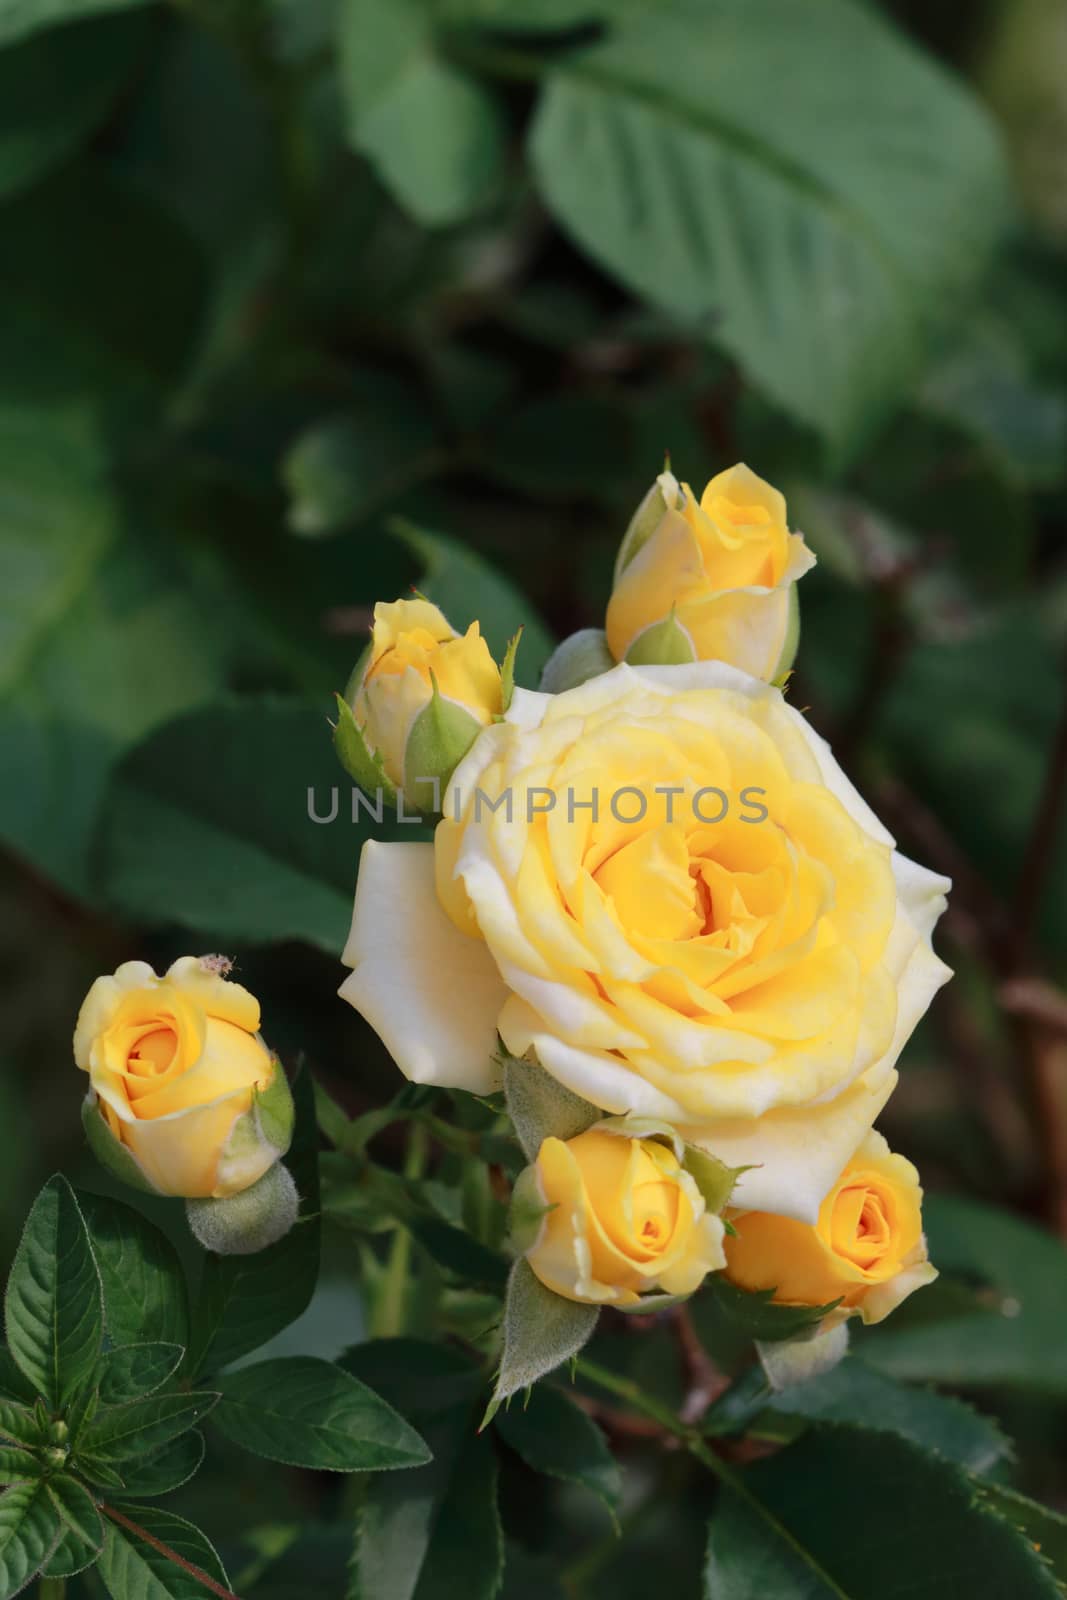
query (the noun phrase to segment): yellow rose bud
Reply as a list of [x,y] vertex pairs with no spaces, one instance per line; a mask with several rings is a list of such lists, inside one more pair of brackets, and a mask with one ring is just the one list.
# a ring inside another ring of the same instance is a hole
[[914,1290],[936,1279],[937,1272],[928,1260],[921,1216],[922,1193],[916,1168],[902,1156],[892,1153],[883,1137],[871,1129],[823,1201],[814,1226],[780,1216],[752,1211],[731,1218],[736,1233],[726,1241],[726,1277],[745,1291],[773,1289],[776,1303],[817,1306],[840,1299],[842,1305],[825,1320],[830,1323],[858,1313],[866,1324],[880,1322]]
[[644,665],[676,664],[697,660],[722,660],[768,682],[780,677],[793,664],[798,632],[794,584],[815,562],[801,535],[789,533],[784,497],[741,463],[712,479],[698,502],[687,484],[680,484],[669,471],[660,476],[633,519],[621,546],[606,621],[607,642],[614,658]]
[[676,1295],[692,1294],[708,1272],[723,1266],[723,1223],[719,1216],[707,1212],[701,1191],[670,1148],[652,1139],[627,1138],[595,1127],[565,1142],[551,1136],[543,1141],[533,1169],[538,1194],[546,1209],[537,1237],[526,1253],[531,1269],[546,1287],[569,1300],[633,1307],[642,1293],[657,1290]]
[[287,1150],[292,1130],[293,1108],[283,1068],[259,1036],[260,1004],[245,988],[227,979],[219,958],[185,956],[176,961],[162,978],[145,962],[132,961],[94,982],[81,1008],[74,1035],[74,1059],[91,1081],[83,1115],[90,1143],[100,1159],[123,1179],[166,1195],[187,1198],[222,1198],[241,1193],[259,1180]]
[[354,694],[349,697],[354,718],[370,751],[379,758],[387,779],[412,800],[431,809],[427,786],[418,780],[438,779],[444,784],[479,733],[502,709],[502,677],[475,622],[460,636],[434,604],[419,598],[376,604],[370,652],[357,671]]

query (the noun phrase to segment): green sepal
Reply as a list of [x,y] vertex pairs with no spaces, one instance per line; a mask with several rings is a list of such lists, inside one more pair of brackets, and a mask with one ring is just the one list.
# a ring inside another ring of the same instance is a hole
[[730,1167],[714,1156],[691,1144],[686,1144],[681,1164],[695,1182],[704,1198],[708,1212],[720,1213],[727,1206],[738,1179],[745,1171],[750,1170],[749,1166]]
[[265,1090],[254,1088],[251,1114],[255,1117],[262,1137],[283,1156],[290,1147],[295,1121],[295,1108],[285,1069],[279,1057],[272,1055],[274,1070],[270,1083]]
[[691,635],[678,621],[673,606],[668,617],[643,629],[634,639],[627,650],[625,659],[629,665],[674,665],[689,664],[697,660],[697,653]]
[[799,1306],[774,1302],[774,1287],[751,1291],[744,1290],[731,1283],[720,1273],[712,1273],[706,1280],[706,1292],[721,1317],[745,1336],[756,1342],[773,1342],[792,1339],[815,1330],[825,1316],[840,1304],[840,1299],[820,1306]]
[[509,709],[512,701],[515,687],[515,664],[518,648],[524,631],[522,625],[509,641],[500,667],[502,691],[502,710],[505,714]]
[[527,1254],[537,1241],[540,1235],[544,1219],[550,1211],[556,1209],[555,1204],[545,1202],[538,1186],[536,1170],[533,1166],[527,1166],[519,1175],[514,1184],[508,1213],[507,1240],[512,1253],[517,1257]]
[[797,586],[795,582],[789,588],[787,631],[780,656],[771,678],[772,685],[783,689],[791,673],[799,645],[800,629],[799,597]]
[[542,1141],[549,1136],[567,1140],[588,1129],[601,1119],[600,1111],[560,1084],[535,1060],[511,1057],[505,1051],[502,1055],[506,1106],[524,1153],[530,1162],[536,1161]]
[[616,664],[607,643],[606,635],[603,629],[587,628],[578,631],[567,638],[557,647],[543,668],[539,688],[542,693],[558,694],[612,670]]
[[[440,810],[440,800],[450,778],[482,730],[483,724],[465,707],[442,696],[435,675],[431,672],[431,699],[415,717],[410,728],[405,748],[404,769],[404,797],[420,814],[431,815]],[[432,779],[437,781],[436,795]]]
[[[661,478],[670,474],[669,457],[664,472],[654,481],[634,513],[621,541],[614,569],[614,582],[616,585],[625,570],[656,531],[669,508]],[[679,484],[679,494],[684,494]]]
[[552,1292],[541,1283],[524,1257],[514,1264],[509,1278],[504,1313],[504,1345],[492,1395],[480,1427],[484,1429],[502,1403],[576,1355],[591,1335],[596,1325],[600,1308],[595,1305],[572,1301]]
[[345,698],[338,694],[335,698],[339,720],[333,726],[333,741],[335,750],[344,769],[360,788],[373,798],[381,791],[386,802],[395,808],[397,803],[397,789],[387,776],[380,755],[371,751],[356,721],[351,707]]
[[82,1121],[88,1144],[97,1160],[111,1175],[127,1185],[145,1193],[156,1194],[160,1192],[149,1180],[131,1151],[113,1135],[102,1113],[96,1091],[90,1088],[82,1104]]

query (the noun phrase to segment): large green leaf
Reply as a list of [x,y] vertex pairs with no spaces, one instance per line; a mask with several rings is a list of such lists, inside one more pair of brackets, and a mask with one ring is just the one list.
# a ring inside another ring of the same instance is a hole
[[0,803],[0,836],[75,892],[89,893],[89,845],[111,768],[122,749],[161,720],[205,696],[218,682],[221,648],[206,635],[198,608],[152,551],[133,542],[123,531],[123,512],[100,450],[80,431],[44,414],[4,410],[0,415],[0,516],[5,534],[0,570],[0,727],[8,776]]
[[[117,17],[45,33],[0,51],[0,198],[26,186],[73,150],[101,122],[144,49],[147,35],[141,18]],[[0,46],[19,30],[11,26],[10,5],[0,6]]]
[[0,1600],[8,1600],[25,1586],[32,1576],[49,1558],[63,1535],[65,1526],[44,1483],[40,1480],[34,1483],[17,1484],[0,1495]]
[[[186,1570],[130,1529],[109,1519],[98,1572],[112,1600],[204,1600],[205,1587],[194,1573]],[[153,1507],[123,1505],[122,1514],[179,1555],[189,1564],[205,1572],[218,1585],[227,1585],[226,1573],[214,1547],[199,1529],[175,1514]]]
[[[68,411],[102,418],[115,437],[142,437],[171,398],[168,387],[180,380],[196,352],[204,314],[207,285],[204,259],[195,241],[170,210],[116,169],[88,159],[66,166],[4,208],[5,249],[0,257],[0,391],[6,405],[35,407],[46,413],[45,426],[55,430]],[[164,572],[173,563],[177,552],[159,548],[153,553]],[[78,273],[68,271],[72,257],[78,259]]]
[[170,1394],[151,1395],[117,1406],[100,1409],[79,1436],[78,1449],[95,1460],[121,1468],[125,1461],[155,1454],[174,1439],[190,1430],[212,1410],[220,1397],[214,1392],[194,1393],[182,1391]]
[[190,1363],[195,1372],[214,1371],[260,1347],[295,1320],[308,1307],[318,1278],[320,1239],[318,1156],[318,1136],[310,1071],[302,1067],[291,1084],[297,1112],[294,1137],[286,1162],[300,1194],[300,1215],[296,1226],[279,1242],[251,1256],[205,1256],[196,1311],[196,1342]]
[[[707,1600],[875,1600],[937,1600],[946,1595],[1012,1596],[1014,1600],[1056,1600],[1059,1590],[1048,1568],[1029,1542],[985,1507],[968,1477],[956,1467],[893,1435],[822,1425],[775,1457],[749,1468],[740,1480],[742,1489],[723,1488],[712,1516],[705,1584]],[[872,1517],[882,1538],[871,1540]]]
[[41,1191],[27,1220],[9,1278],[5,1298],[5,1316],[9,1346],[18,1365],[53,1409],[63,1410],[91,1372],[100,1350],[104,1323],[100,1281],[83,1218],[72,1189],[63,1177],[56,1175]]
[[113,1498],[131,1495],[139,1499],[150,1498],[170,1493],[184,1484],[199,1470],[205,1456],[205,1442],[202,1434],[195,1430],[182,1434],[154,1455],[137,1459],[136,1470],[129,1474],[131,1481],[128,1486],[114,1486],[109,1491]]
[[504,154],[504,125],[490,90],[435,52],[431,6],[424,0],[342,0],[340,25],[341,77],[351,143],[371,161],[378,175],[403,206],[425,226],[455,223],[482,206],[498,186]]
[[[985,1472],[1012,1453],[1011,1444],[995,1423],[956,1398],[924,1388],[896,1383],[851,1355],[828,1372],[789,1389],[769,1401],[769,1411],[784,1418],[860,1423],[873,1430],[895,1432],[976,1472]],[[757,1422],[755,1431],[762,1435],[774,1431],[769,1413]]]
[[509,1445],[536,1471],[579,1484],[597,1494],[612,1511],[618,1508],[622,1490],[621,1472],[598,1425],[562,1391],[547,1384],[537,1384],[525,1400],[521,1397],[497,1411],[494,1424]]
[[[898,397],[917,368],[922,317],[973,281],[1006,212],[1002,159],[991,123],[966,93],[866,6],[834,0],[799,7],[788,0],[668,0],[664,5],[628,10],[605,40],[565,58],[552,75],[533,130],[531,152],[538,183],[551,209],[580,244],[631,287],[725,345],[767,394],[843,447],[852,447]],[[828,70],[829,63],[862,62],[862,70]]]
[[427,1463],[430,1454],[420,1438],[386,1402],[340,1367],[313,1357],[289,1357],[245,1367],[219,1380],[223,1397],[214,1421],[219,1430],[244,1448],[269,1459],[303,1467],[344,1472],[418,1466]]
[[147,0],[0,0],[0,45],[7,45],[20,38],[38,31],[114,10],[122,10],[145,4]]
[[87,1221],[93,1252],[101,1275],[107,1328],[112,1343],[123,1347],[149,1342],[183,1346],[188,1343],[189,1327],[186,1281],[177,1255],[169,1240],[134,1208],[106,1196],[80,1191],[79,1200]]
[[[367,836],[396,837],[398,825],[369,823],[365,809],[353,825],[350,784],[344,783],[331,748],[325,704],[250,698],[185,715],[151,737],[123,764],[103,826],[99,859],[103,884],[112,902],[128,916],[211,928],[219,938],[248,942],[301,938],[337,954],[348,928],[360,847]],[[414,829],[400,826],[399,833],[411,838]]]
[[412,1472],[383,1474],[369,1479],[361,1501],[348,1595],[350,1600],[489,1600],[498,1593],[503,1564],[503,1542],[496,1502],[496,1463],[489,1437],[475,1434],[481,1373],[456,1349],[405,1339],[389,1339],[358,1347],[345,1358],[345,1367],[391,1402],[419,1432],[433,1452],[433,1460]]
[[980,1488],[981,1500],[1025,1537],[1050,1565],[1061,1588],[1067,1589],[1067,1515],[1040,1504],[1002,1484],[983,1484]]
[[183,1357],[184,1349],[179,1345],[155,1341],[114,1347],[106,1352],[101,1362],[99,1378],[99,1395],[102,1405],[115,1405],[153,1393],[173,1374]]
[[1061,1333],[1067,1314],[1067,1249],[1060,1240],[1001,1210],[958,1196],[929,1196],[923,1209],[932,1258],[940,1269],[941,1279],[879,1327],[863,1333],[856,1346],[866,1360],[897,1377],[967,1385],[1010,1384],[1067,1394],[1067,1351]]

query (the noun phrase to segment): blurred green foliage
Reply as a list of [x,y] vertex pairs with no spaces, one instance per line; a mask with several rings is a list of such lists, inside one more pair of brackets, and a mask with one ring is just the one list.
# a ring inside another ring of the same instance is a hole
[[[326,719],[360,649],[373,603],[418,582],[461,624],[478,614],[496,651],[525,619],[518,680],[533,685],[554,638],[601,621],[616,542],[665,453],[695,484],[741,457],[782,488],[820,563],[803,585],[803,643],[792,690],[910,852],[958,879],[941,951],[960,972],[912,1044],[887,1131],[947,1196],[930,1207],[932,1254],[954,1274],[863,1345],[886,1372],[972,1388],[1020,1442],[1022,1487],[1064,1505],[1063,1248],[973,1207],[976,1197],[1062,1227],[1067,1210],[1067,1052],[1062,1028],[1021,1015],[1004,982],[1067,979],[1067,846],[1055,777],[1067,640],[1067,221],[1067,26],[1058,0],[996,0],[971,8],[817,0],[0,0],[0,702],[4,1024],[2,1211],[7,1259],[32,1196],[52,1168],[105,1188],[82,1148],[69,1031],[88,981],[120,960],[223,946],[262,999],[270,1042],[291,1061],[302,1049],[349,1113],[379,1106],[396,1091],[395,1071],[361,1021],[333,999],[364,823],[311,824],[305,798],[339,782]],[[508,1597],[645,1593],[672,1550],[679,1594],[697,1594],[707,1503],[681,1460],[623,1439],[625,1547],[588,1488],[535,1474],[539,1441],[513,1425],[500,1469]],[[348,1547],[333,1514],[355,1508],[322,1478],[250,1474],[216,1441],[187,1509],[231,1533],[225,1554],[239,1592],[264,1599],[342,1591]],[[352,1263],[373,1280],[383,1252],[334,1224],[300,1348],[334,1356],[366,1331]],[[605,1359],[675,1405],[680,1397],[676,1347],[658,1330],[604,1334]],[[457,1378],[451,1404],[396,1393],[395,1403],[471,1454],[465,1471],[488,1505],[497,1466],[465,1433],[469,1397]],[[416,1250],[438,1270],[476,1201],[456,1198],[445,1154],[437,1229],[409,1214]],[[487,1307],[447,1289],[447,1316],[470,1330]],[[407,1600],[437,1600],[415,1570],[395,1580]],[[396,1126],[376,1144],[386,1169],[404,1158]],[[735,1516],[715,1560],[754,1536]],[[386,1515],[390,1480],[381,1479],[364,1513]],[[351,1358],[356,1376],[375,1369],[375,1345]],[[430,1514],[449,1489],[425,1479]]]

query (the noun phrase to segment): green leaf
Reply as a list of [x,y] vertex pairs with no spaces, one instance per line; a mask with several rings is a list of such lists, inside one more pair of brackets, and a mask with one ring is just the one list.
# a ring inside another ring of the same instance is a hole
[[[205,1587],[194,1574],[186,1571],[131,1530],[107,1518],[105,1542],[97,1570],[112,1600],[204,1600]],[[122,1513],[193,1566],[205,1571],[218,1585],[228,1586],[226,1572],[212,1544],[198,1528],[173,1513],[152,1506],[123,1506]]]
[[84,1430],[78,1441],[78,1450],[107,1464],[119,1466],[127,1460],[155,1453],[171,1441],[192,1428],[216,1406],[220,1396],[215,1392],[183,1393],[152,1395],[118,1406],[101,1409]]
[[373,1476],[365,1485],[358,1516],[348,1600],[491,1600],[499,1591],[505,1552],[496,1501],[496,1456],[488,1436],[475,1433],[481,1375],[470,1359],[455,1348],[408,1339],[389,1339],[358,1346],[343,1359],[346,1368],[390,1402],[425,1439],[434,1456],[427,1465],[402,1474],[390,1473]]
[[[984,1506],[966,1473],[900,1437],[822,1424],[776,1456],[747,1469],[739,1480],[741,1487],[723,1486],[712,1518],[705,1578],[706,1600],[824,1600],[937,1600],[946,1595],[1009,1595],[1020,1600],[1055,1600],[1058,1591],[1050,1571],[1030,1545]],[[876,1486],[878,1526],[895,1534],[877,1557],[868,1538],[856,1534],[870,1528],[872,1487]]]
[[293,1142],[286,1161],[301,1198],[300,1217],[295,1227],[277,1243],[249,1257],[205,1255],[196,1313],[197,1340],[189,1361],[192,1372],[214,1371],[259,1348],[297,1318],[309,1305],[319,1273],[319,1213],[318,1138],[311,1073],[303,1066],[290,1084],[297,1113]]
[[107,1330],[112,1343],[122,1346],[158,1343],[185,1346],[190,1336],[185,1278],[177,1254],[168,1239],[134,1208],[108,1197],[80,1190],[79,1198],[89,1229],[92,1247],[102,1281]]
[[497,1411],[494,1424],[503,1437],[533,1470],[587,1487],[615,1513],[619,1508],[622,1491],[621,1472],[599,1427],[565,1393],[549,1384],[538,1384],[524,1402],[519,1399]]
[[79,1553],[86,1548],[98,1553],[103,1543],[104,1532],[100,1516],[93,1498],[84,1487],[71,1477],[62,1474],[49,1479],[48,1492],[55,1507],[66,1527],[68,1538],[72,1539]]
[[199,1469],[205,1456],[205,1445],[203,1435],[195,1430],[183,1434],[154,1455],[137,1461],[133,1484],[128,1488],[123,1484],[112,1488],[113,1495],[134,1494],[138,1499],[171,1493],[189,1480]]
[[36,1390],[28,1381],[14,1360],[6,1344],[1,1344],[0,1349],[0,1406],[5,1400],[20,1405],[32,1405],[36,1397]]
[[42,1477],[42,1464],[36,1455],[27,1450],[14,1445],[0,1445],[0,1484],[7,1485],[30,1482]]
[[289,496],[288,525],[293,532],[304,537],[323,537],[362,522],[379,509],[389,509],[393,500],[439,467],[442,457],[437,450],[437,431],[419,389],[383,377],[379,393],[368,395],[362,409],[320,420],[298,436],[282,463],[282,477]]
[[523,633],[520,682],[534,687],[555,643],[548,628],[534,613],[522,593],[474,551],[446,536],[397,520],[391,530],[420,559],[423,571],[417,587],[444,612],[454,627],[461,632],[477,619],[492,655],[498,661],[506,653],[508,642],[521,625]]
[[0,0],[0,45],[6,45],[35,32],[115,10],[122,10],[145,4],[147,0]]
[[32,1409],[19,1403],[0,1401],[0,1438],[17,1444],[34,1447],[43,1442],[44,1436],[39,1409]]
[[578,1353],[592,1333],[598,1318],[598,1307],[571,1301],[553,1293],[540,1283],[524,1257],[514,1263],[509,1280],[504,1313],[504,1345],[492,1397],[482,1426],[494,1416],[502,1402],[520,1390],[528,1387]]
[[928,1389],[906,1386],[886,1377],[850,1355],[831,1371],[768,1400],[769,1409],[754,1431],[765,1432],[762,1423],[774,1424],[771,1414],[785,1418],[858,1423],[875,1430],[896,1433],[971,1470],[982,1474],[1012,1454],[1012,1445],[993,1420],[985,1417],[963,1402]]
[[1051,1567],[1057,1581],[1062,1586],[1067,1586],[1067,1518],[1061,1513],[1038,1503],[1002,1484],[983,1484],[979,1486],[980,1501],[1005,1520],[1031,1544]]
[[[24,188],[71,153],[102,120],[143,53],[148,37],[143,18],[116,17],[45,33],[0,51],[0,197]],[[10,2],[0,9],[0,44],[5,44],[16,30],[10,26]]]
[[429,228],[457,222],[483,206],[499,186],[504,155],[504,123],[490,90],[435,53],[430,7],[421,0],[342,0],[340,23],[341,82],[347,113],[349,138],[354,148],[369,158],[382,182],[417,220]]
[[[93,1564],[99,1557],[101,1545],[79,1537],[68,1525],[64,1531],[50,1558],[41,1570],[41,1578],[65,1578],[73,1576]],[[101,1524],[101,1541],[104,1535],[104,1528]]]
[[312,1357],[280,1358],[244,1368],[219,1380],[223,1397],[214,1421],[222,1433],[245,1449],[285,1464],[342,1472],[364,1471],[423,1465],[430,1456],[421,1439],[388,1404],[338,1366]]
[[[168,920],[194,928],[210,927],[217,938],[237,941],[304,940],[337,954],[350,921],[356,862],[365,837],[413,837],[416,829],[370,824],[364,811],[354,826],[349,791],[332,757],[324,704],[251,697],[179,717],[136,749],[124,764],[115,785],[101,837],[100,874],[113,904],[136,920],[157,920],[165,904]],[[212,784],[201,782],[206,763],[211,765]]]
[[714,1274],[707,1280],[705,1288],[706,1296],[715,1313],[746,1337],[756,1341],[774,1341],[791,1339],[814,1328],[837,1302],[818,1307],[806,1307],[778,1305],[773,1302],[774,1289],[748,1292],[730,1283],[720,1274]]
[[504,1077],[506,1104],[519,1141],[528,1160],[534,1163],[544,1139],[550,1136],[565,1140],[575,1137],[602,1118],[603,1113],[560,1084],[537,1063],[538,1062],[506,1056],[504,1063]]
[[49,1180],[35,1202],[25,1226],[8,1282],[4,1306],[8,1341],[14,1360],[54,1410],[63,1410],[93,1368],[99,1353],[104,1329],[100,1280],[77,1199],[65,1178],[58,1175]]
[[[604,40],[564,58],[551,75],[532,133],[531,154],[537,181],[552,212],[582,247],[630,287],[690,324],[702,323],[773,399],[829,437],[840,451],[853,447],[899,398],[916,371],[923,318],[972,284],[1008,211],[1003,160],[992,123],[969,95],[866,6],[835,0],[800,9],[787,0],[740,7],[729,0],[667,0],[655,7],[626,9]],[[863,74],[825,73],[830,59],[864,61]],[[774,93],[775,116],[764,115],[766,93]]]
[[[148,537],[136,542],[129,534],[126,514],[102,451],[54,407],[42,415],[22,404],[0,406],[0,511],[5,529],[4,580],[0,593],[0,733],[11,777],[0,798],[0,836],[77,895],[91,896],[91,844],[107,784],[121,751],[164,718],[201,698],[216,685],[222,645],[203,636],[202,609],[189,591],[188,573],[176,582],[173,555],[165,563]],[[77,241],[57,244],[54,228],[73,199],[65,189],[53,196],[48,261],[82,257]],[[9,246],[21,223],[9,214],[5,220],[7,244],[0,258],[0,305],[11,301]],[[11,358],[0,322],[0,376],[8,371]],[[110,347],[114,330],[99,316],[93,326]],[[116,605],[121,607],[123,627],[113,627]],[[50,328],[57,314],[50,305],[45,320]],[[68,774],[76,768],[79,782],[72,788]],[[35,334],[33,359],[42,360]],[[106,277],[108,262],[94,268]]]
[[1062,1242],[1027,1222],[985,1204],[957,1196],[933,1195],[924,1203],[924,1218],[931,1255],[942,1275],[938,1282],[903,1306],[884,1324],[860,1334],[856,1350],[865,1360],[896,1377],[964,1385],[1009,1384],[1067,1395],[1067,1348],[1060,1334],[1067,1315],[1067,1255]]
[[149,1395],[162,1386],[176,1370],[184,1355],[183,1346],[162,1342],[153,1342],[118,1346],[107,1351],[101,1361],[99,1380],[100,1403],[106,1406],[121,1404],[129,1400]]
[[65,1526],[44,1483],[39,1482],[15,1485],[0,1495],[0,1600],[7,1600],[19,1592],[49,1559],[63,1534]]

